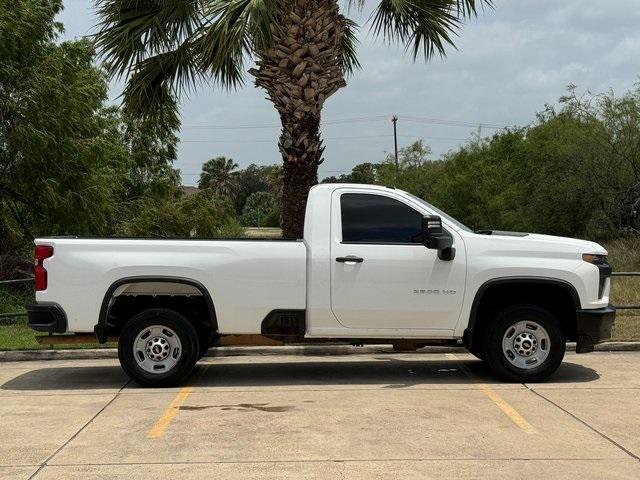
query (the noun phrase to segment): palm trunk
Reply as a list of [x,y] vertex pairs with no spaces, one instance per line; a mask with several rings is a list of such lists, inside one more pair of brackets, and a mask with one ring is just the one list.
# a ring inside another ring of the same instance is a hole
[[278,27],[273,29],[274,47],[258,53],[257,69],[250,70],[257,86],[264,88],[279,114],[282,126],[279,147],[283,160],[284,183],[283,192],[283,237],[288,238],[301,238],[303,233],[304,215],[309,188],[317,182],[317,170],[322,161],[323,146],[320,137],[320,125],[321,111],[326,99],[340,88],[346,85],[341,67],[341,43],[345,28],[345,18],[340,14],[336,0],[285,0],[275,22]]

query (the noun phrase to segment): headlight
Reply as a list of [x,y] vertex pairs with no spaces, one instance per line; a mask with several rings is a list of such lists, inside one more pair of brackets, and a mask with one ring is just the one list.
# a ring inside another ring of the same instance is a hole
[[607,256],[602,254],[583,254],[582,257],[583,260],[596,266],[599,270],[598,298],[602,299],[606,288],[607,282],[612,272],[612,268],[608,262]]
[[582,254],[582,259],[587,262],[596,265],[608,265],[608,260],[606,255],[600,254],[592,254],[584,253],[586,254]]

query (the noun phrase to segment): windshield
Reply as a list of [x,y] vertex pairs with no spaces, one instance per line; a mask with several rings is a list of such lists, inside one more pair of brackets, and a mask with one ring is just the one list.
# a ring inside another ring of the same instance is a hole
[[468,232],[473,233],[473,230],[441,210],[422,199],[408,192],[404,192],[409,196],[428,208],[455,225],[460,228]]

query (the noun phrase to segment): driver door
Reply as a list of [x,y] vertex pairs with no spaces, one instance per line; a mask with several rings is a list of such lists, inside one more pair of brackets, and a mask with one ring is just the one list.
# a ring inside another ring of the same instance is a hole
[[[331,304],[334,315],[343,326],[355,329],[422,329],[448,330],[454,328],[461,310],[465,278],[464,249],[451,261],[439,260],[436,250],[427,249],[422,243],[421,229],[423,215],[432,212],[422,212],[386,192],[366,193],[357,189],[339,189],[334,192],[332,200],[331,265]],[[461,241],[454,233],[454,245]]]

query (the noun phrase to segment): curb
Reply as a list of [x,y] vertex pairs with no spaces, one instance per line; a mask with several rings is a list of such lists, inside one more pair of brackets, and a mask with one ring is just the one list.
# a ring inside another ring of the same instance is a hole
[[[312,356],[323,355],[331,356],[369,354],[427,353],[462,353],[467,351],[463,347],[449,346],[435,346],[425,347],[416,351],[394,351],[391,345],[373,345],[358,347],[339,345],[292,345],[290,346],[268,347],[220,347],[210,350],[204,357],[223,357],[261,355],[308,355]],[[97,349],[36,350],[0,351],[0,362],[59,360],[79,360],[112,359],[118,358],[117,349],[113,348],[95,348]],[[607,342],[596,346],[595,351],[608,352],[640,351],[640,341],[634,342]],[[575,351],[575,343],[567,343],[567,351]]]
[[49,360],[58,360],[109,359],[118,358],[117,349],[107,348],[97,349],[47,350],[29,350],[7,351],[0,351],[0,362],[34,361]]
[[[640,341],[633,342],[606,342],[595,346],[596,351],[610,352],[623,351],[640,351]],[[567,344],[567,350],[575,350],[575,343],[570,343],[572,344]]]

